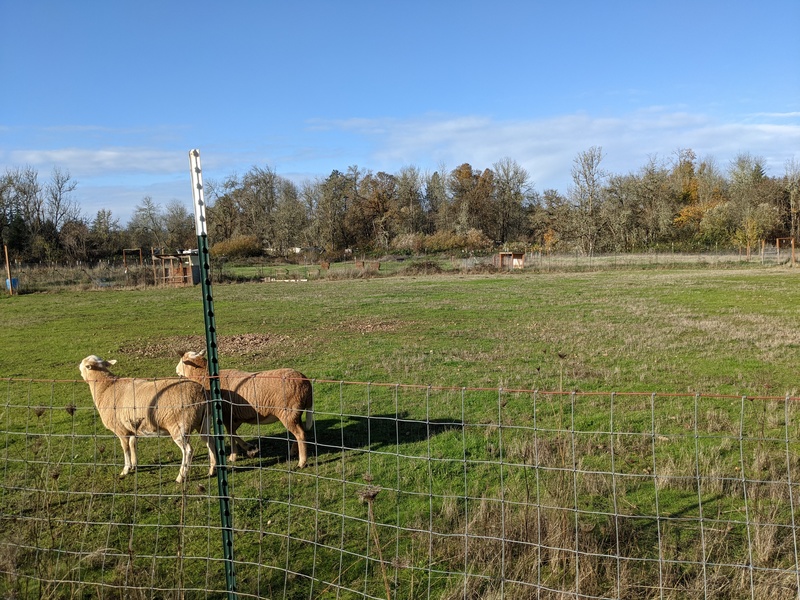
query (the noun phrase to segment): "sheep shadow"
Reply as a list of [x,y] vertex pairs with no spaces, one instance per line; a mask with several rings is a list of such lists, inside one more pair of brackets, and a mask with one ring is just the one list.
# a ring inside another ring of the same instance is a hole
[[[451,430],[462,430],[461,421],[441,420],[420,421],[409,419],[406,414],[391,413],[366,416],[345,415],[338,418],[324,418],[317,414],[312,431],[307,432],[308,456],[319,464],[333,460],[343,452],[355,450],[370,450],[393,451],[405,445],[418,443]],[[241,455],[235,464],[237,470],[253,469],[273,466],[287,460],[296,463],[296,453],[289,459],[289,451],[295,437],[284,429],[271,433],[259,431],[255,437],[245,439],[258,449],[257,455],[251,458]],[[226,436],[226,449],[231,442]]]

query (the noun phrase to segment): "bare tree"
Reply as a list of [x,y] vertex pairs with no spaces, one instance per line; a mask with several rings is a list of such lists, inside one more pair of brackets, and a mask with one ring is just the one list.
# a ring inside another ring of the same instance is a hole
[[640,211],[640,197],[638,193],[639,178],[634,175],[614,175],[609,178],[607,186],[607,198],[603,205],[603,221],[608,229],[607,247],[614,251],[630,251],[644,244],[645,233],[641,229],[638,219]]
[[398,202],[402,223],[402,232],[407,233],[416,233],[422,230],[424,223],[424,215],[422,207],[422,177],[418,168],[413,166],[407,166],[402,168],[396,178]]
[[239,187],[232,193],[239,207],[241,216],[243,220],[243,233],[257,236],[259,242],[267,246],[272,246],[274,242],[274,230],[273,213],[277,203],[277,192],[279,177],[274,170],[268,167],[262,168],[254,167],[243,176]]
[[317,215],[322,199],[324,181],[318,178],[312,181],[306,180],[301,184],[300,193],[300,200],[307,216],[307,222],[302,234],[304,245],[311,246],[321,246],[321,224]]
[[67,257],[73,260],[82,260],[88,258],[88,245],[90,237],[89,228],[85,221],[81,220],[71,220],[66,222],[61,226],[60,235],[62,246]]
[[638,221],[644,235],[643,240],[645,245],[649,246],[656,243],[669,241],[673,236],[675,231],[674,220],[679,211],[677,194],[670,182],[670,172],[653,156],[645,166],[640,169],[636,179],[637,183],[636,190],[638,198],[639,217]]
[[524,225],[524,206],[531,191],[528,172],[515,161],[509,158],[504,158],[493,165],[497,214],[497,238],[501,243],[505,243],[521,233]]
[[347,247],[349,240],[345,227],[345,219],[348,209],[348,204],[352,204],[355,192],[352,179],[338,170],[334,170],[321,184],[320,193],[317,198],[317,203],[315,216],[317,222],[319,237],[319,243],[327,252],[333,252]]
[[790,229],[792,238],[796,241],[800,241],[800,233],[798,225],[800,218],[800,163],[794,157],[786,162],[785,167],[785,186],[788,197],[790,217]]
[[286,254],[291,247],[301,246],[302,233],[307,225],[307,215],[296,185],[288,180],[282,180],[279,186],[278,202],[275,211],[274,219],[275,239],[275,248],[282,254]]
[[21,216],[25,224],[34,236],[40,231],[45,221],[44,202],[41,185],[38,178],[38,172],[34,167],[26,166],[27,167],[14,169],[8,173],[13,183],[11,201],[13,212]]
[[157,247],[166,247],[167,235],[163,225],[163,215],[161,209],[153,200],[150,196],[146,196],[136,208],[128,224],[128,230],[135,245],[142,248]]
[[349,203],[345,221],[349,239],[360,248],[388,248],[389,242],[398,233],[401,226],[401,219],[398,200],[397,187],[398,189],[396,176],[383,172],[375,174],[367,173],[361,181],[359,194],[353,202]]
[[535,241],[545,253],[549,253],[559,248],[565,248],[576,236],[574,229],[575,223],[573,216],[573,210],[567,198],[554,189],[544,189],[542,194],[538,196],[528,215],[527,226],[531,239]]
[[63,170],[58,167],[54,167],[52,172],[50,181],[45,186],[46,205],[45,210],[45,218],[53,223],[54,227],[60,231],[65,222],[80,220],[80,207],[72,195],[79,183],[72,179],[68,171]]
[[185,203],[178,200],[172,200],[167,205],[163,217],[163,228],[166,234],[165,241],[168,248],[173,249],[181,249],[196,247],[196,237],[194,223],[194,217],[189,211]]
[[789,212],[782,204],[782,197],[785,193],[778,182],[766,175],[765,162],[762,157],[753,156],[748,153],[740,153],[730,165],[730,212],[737,224],[736,241],[744,245],[743,240],[750,247],[762,239],[776,235],[781,235],[781,215],[782,209]]
[[455,221],[451,199],[448,194],[446,182],[446,167],[443,166],[438,170],[424,176],[424,205],[428,216],[425,229],[427,233],[432,233],[437,230],[442,231],[452,231],[455,226]]
[[592,147],[587,150],[579,153],[573,162],[572,173],[573,186],[570,191],[570,198],[576,211],[576,228],[582,249],[586,255],[590,256],[594,254],[601,226],[599,217],[603,195],[603,184],[608,174],[599,167],[603,158],[602,147]]
[[452,195],[454,207],[456,230],[460,233],[465,233],[472,229],[479,230],[492,239],[497,239],[497,217],[494,205],[494,174],[489,168],[481,172],[474,168],[468,163],[464,163],[451,172],[448,181],[448,186]]

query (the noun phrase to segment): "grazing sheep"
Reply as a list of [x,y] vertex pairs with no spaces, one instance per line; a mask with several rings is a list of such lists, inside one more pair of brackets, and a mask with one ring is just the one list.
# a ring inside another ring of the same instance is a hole
[[[229,369],[220,371],[220,384],[222,399],[222,411],[224,424],[231,437],[231,453],[228,459],[233,463],[237,458],[237,447],[252,457],[257,453],[257,448],[252,447],[236,434],[239,426],[244,423],[252,424],[280,422],[296,437],[299,457],[298,467],[303,469],[307,460],[305,433],[313,427],[313,392],[311,383],[303,374],[293,369],[284,368],[256,373]],[[184,353],[175,370],[180,375],[202,383],[209,390],[206,351]],[[306,412],[305,425],[302,424],[302,414]]]
[[182,451],[182,462],[176,482],[181,483],[187,479],[193,452],[189,441],[190,431],[197,430],[208,448],[210,461],[209,475],[214,475],[216,467],[216,458],[208,431],[207,407],[207,393],[197,382],[177,379],[167,380],[157,380],[122,378],[113,375],[108,369],[118,361],[114,360],[104,360],[92,354],[80,362],[79,369],[83,378],[88,384],[95,404],[103,424],[119,438],[124,455],[125,465],[120,478],[137,469],[136,445],[138,436],[154,436],[167,432]]

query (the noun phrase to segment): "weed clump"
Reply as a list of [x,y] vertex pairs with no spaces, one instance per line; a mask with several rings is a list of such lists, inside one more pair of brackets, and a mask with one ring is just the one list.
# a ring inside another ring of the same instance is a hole
[[443,269],[437,262],[429,260],[425,260],[423,261],[415,261],[407,265],[401,270],[401,274],[406,275],[434,275],[443,273]]

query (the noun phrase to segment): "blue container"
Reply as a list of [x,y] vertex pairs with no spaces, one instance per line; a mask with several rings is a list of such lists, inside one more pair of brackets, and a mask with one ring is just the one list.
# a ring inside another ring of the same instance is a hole
[[7,291],[9,291],[13,288],[14,292],[18,290],[18,280],[17,278],[13,278],[9,281],[8,277],[7,279],[6,277],[5,282]]

